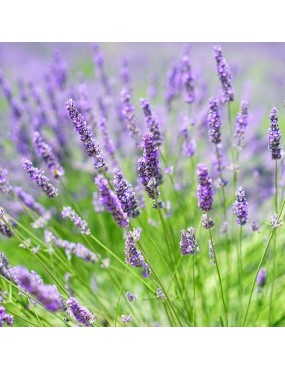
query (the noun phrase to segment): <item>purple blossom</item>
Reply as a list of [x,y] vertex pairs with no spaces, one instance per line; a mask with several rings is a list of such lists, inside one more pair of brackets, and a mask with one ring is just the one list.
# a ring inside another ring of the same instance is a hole
[[126,294],[126,298],[129,302],[133,302],[137,300],[138,295],[136,294],[134,294],[128,291]]
[[132,320],[132,315],[130,314],[128,315],[121,315],[121,321],[125,324],[127,324],[131,322]]
[[182,81],[184,85],[185,91],[184,100],[185,98],[186,103],[190,104],[194,102],[195,98],[194,81],[191,64],[188,56],[186,55],[185,54],[182,60]]
[[5,236],[8,237],[12,237],[14,235],[12,231],[8,225],[1,219],[0,220],[0,233]]
[[251,223],[251,228],[252,232],[256,232],[260,233],[260,228],[258,223],[256,222],[258,221],[253,220]]
[[278,121],[278,114],[277,116],[278,111],[277,111],[276,107],[272,107],[272,108],[270,112],[270,122],[271,120],[270,126],[268,132],[268,147],[272,155],[272,160],[276,160],[281,158],[281,153],[280,140],[282,136],[282,134],[279,128]]
[[69,241],[61,239],[56,237],[52,232],[45,230],[44,236],[46,244],[51,247],[52,243],[58,247],[64,249],[68,259],[70,259],[73,254],[79,258],[80,258],[85,261],[90,262],[94,264],[98,262],[100,258],[94,252],[90,251],[87,247],[80,243],[69,242]]
[[2,305],[2,298],[0,295],[0,327],[3,327],[4,323],[5,324],[9,326],[12,326],[14,322],[14,317],[8,314],[7,314],[5,309]]
[[117,168],[114,171],[114,178],[113,183],[115,192],[121,204],[123,210],[128,216],[129,217],[136,218],[140,213],[134,191],[133,191],[132,187],[126,180],[123,176],[122,172]]
[[40,157],[41,157],[48,167],[50,172],[55,179],[64,175],[64,170],[60,165],[58,162],[51,146],[46,143],[43,139],[40,133],[36,131],[33,135],[33,142],[35,146]]
[[86,308],[80,305],[78,301],[73,297],[71,297],[66,301],[66,305],[69,307],[71,315],[76,321],[82,324],[87,327],[92,326],[93,322],[94,322],[96,317],[95,315],[90,313],[90,311]]
[[100,147],[95,141],[91,132],[91,130],[85,120],[83,115],[77,110],[72,99],[69,99],[66,103],[66,108],[68,112],[69,116],[73,123],[73,125],[80,136],[80,139],[83,143],[88,155],[94,159],[94,165],[96,169],[101,170],[107,170],[105,162],[101,154]]
[[209,229],[213,227],[215,224],[214,220],[212,218],[208,217],[208,214],[203,214],[202,219],[202,225],[205,229]]
[[195,140],[189,135],[189,130],[187,126],[186,126],[182,128],[181,132],[184,139],[184,141],[182,147],[182,152],[183,156],[188,157],[193,157],[196,151],[196,147],[197,147]]
[[139,249],[137,249],[136,245],[139,240],[140,240],[142,230],[141,228],[137,228],[132,231],[127,232],[127,237],[125,243],[125,262],[130,265],[134,267],[140,267],[144,268],[142,273],[143,277],[147,277],[149,276],[151,272],[149,266],[145,261],[144,257]]
[[11,274],[9,261],[6,256],[3,252],[0,252],[0,275],[4,276],[6,279],[11,280]]
[[157,148],[155,145],[152,134],[144,134],[144,148],[143,157],[140,158],[138,162],[138,173],[142,183],[148,195],[151,199],[156,200],[159,196],[158,186],[162,183],[162,177],[159,160],[159,153]]
[[182,84],[181,68],[180,65],[175,64],[173,65],[172,65],[167,74],[167,78],[165,92],[165,99],[169,110],[171,110],[171,106],[172,102],[179,94],[181,90]]
[[219,108],[217,99],[213,98],[212,97],[209,101],[209,115],[208,113],[209,139],[211,143],[217,144],[221,142],[221,113]]
[[0,165],[0,191],[5,194],[9,192],[11,189],[10,183],[9,182],[8,173],[7,169],[3,168]]
[[212,180],[208,174],[208,170],[206,165],[202,163],[200,163],[197,167],[197,173],[199,182],[197,190],[198,204],[199,208],[204,212],[207,212],[211,210],[213,205],[213,194],[214,196]]
[[115,221],[120,227],[124,227],[128,226],[129,222],[127,215],[123,210],[119,200],[112,190],[110,188],[108,182],[102,175],[98,175],[95,179],[95,182],[98,187],[99,195],[100,193],[100,198],[105,207],[107,211],[111,213]]
[[240,108],[240,112],[238,114],[235,125],[234,138],[234,144],[236,148],[240,149],[244,147],[244,144],[245,132],[248,125],[248,102],[246,101],[242,101],[241,104]]
[[145,99],[141,99],[140,101],[141,105],[147,125],[148,129],[151,133],[153,136],[154,145],[157,147],[161,146],[162,142],[162,137],[159,124],[157,115],[152,112],[149,102]]
[[29,194],[25,192],[22,188],[18,186],[19,187],[15,187],[13,190],[15,194],[23,204],[35,212],[42,216],[46,215],[47,213],[46,209],[40,204],[36,202],[32,195]]
[[266,272],[264,268],[261,268],[258,273],[256,281],[258,286],[260,289],[263,288],[266,282]]
[[211,264],[215,265],[216,263],[214,250],[215,246],[211,241],[210,239],[209,242],[209,250],[208,250],[210,261]]
[[80,231],[83,234],[88,235],[91,233],[89,228],[87,222],[82,219],[70,206],[66,207],[63,207],[62,214],[62,218],[70,218],[71,220],[74,224]]
[[100,127],[103,139],[103,143],[105,151],[108,153],[112,161],[113,166],[117,166],[117,161],[115,155],[115,148],[113,142],[107,129],[106,120],[106,118],[102,116],[98,119],[98,126]]
[[191,255],[195,255],[200,251],[198,245],[196,241],[195,232],[195,228],[191,227],[188,227],[187,230],[182,230],[181,232],[180,247],[182,256],[183,255],[189,254]]
[[121,95],[121,112],[124,119],[127,124],[129,132],[131,137],[135,140],[137,147],[139,147],[139,143],[138,140],[140,133],[140,131],[136,122],[135,117],[135,110],[130,100],[130,96],[127,90],[122,90]]
[[50,182],[48,178],[44,175],[44,171],[35,167],[33,167],[33,165],[31,161],[25,158],[22,158],[22,163],[23,167],[28,173],[33,181],[37,183],[38,187],[40,187],[47,195],[50,198],[56,197],[58,194],[58,189],[55,188]]
[[129,68],[129,64],[127,59],[125,58],[123,58],[121,59],[120,68],[121,66],[120,71],[121,79],[123,84],[126,88],[130,89],[131,82],[131,78]]
[[62,298],[58,292],[56,286],[48,285],[44,284],[42,279],[36,272],[32,271],[31,274],[25,267],[19,266],[11,268],[11,274],[12,278],[19,287],[26,292],[35,297],[37,301],[43,305],[46,309],[53,312],[60,311],[64,309]]
[[214,49],[214,56],[216,60],[217,68],[217,72],[222,85],[223,90],[223,94],[222,98],[223,102],[232,102],[234,99],[234,92],[232,86],[231,73],[228,65],[226,61],[223,57],[221,47],[219,46],[215,46]]
[[99,194],[97,192],[93,192],[93,199],[92,204],[93,202],[94,211],[97,213],[102,213],[104,210],[104,206],[101,201],[100,198]]
[[162,300],[167,298],[166,297],[162,289],[161,288],[157,288],[157,295],[156,293],[157,297],[158,298]]
[[247,223],[248,213],[248,204],[246,200],[245,193],[242,188],[241,186],[236,193],[236,200],[233,205],[233,210],[237,218],[236,221],[239,225],[244,225]]

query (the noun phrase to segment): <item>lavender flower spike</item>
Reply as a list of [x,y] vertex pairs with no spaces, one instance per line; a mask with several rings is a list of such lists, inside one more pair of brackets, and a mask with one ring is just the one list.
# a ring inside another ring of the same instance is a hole
[[72,99],[69,99],[66,103],[66,108],[68,112],[69,116],[73,123],[73,125],[80,136],[80,138],[83,143],[88,155],[94,158],[94,165],[96,169],[100,170],[102,169],[107,170],[106,164],[101,154],[100,148],[99,144],[95,143],[95,140],[92,135],[90,128],[86,122],[84,117],[76,108]]
[[0,165],[0,191],[5,194],[9,192],[10,191],[12,187],[11,187],[9,182],[8,173],[7,169],[3,168]]
[[114,178],[113,182],[115,191],[118,198],[121,204],[123,211],[130,217],[136,218],[140,213],[139,209],[138,208],[138,204],[136,199],[135,194],[131,186],[124,178],[121,171],[120,170],[116,168],[114,171]]
[[107,211],[111,213],[115,221],[120,227],[124,227],[128,226],[129,222],[127,215],[123,210],[118,198],[117,197],[109,187],[108,182],[102,175],[98,175],[95,179],[95,182],[98,187],[99,195],[100,193],[100,198],[105,207]]
[[185,54],[182,60],[182,81],[184,85],[185,89],[185,93],[184,98],[186,102],[190,104],[194,102],[195,99],[194,82],[191,65],[190,62],[189,57]]
[[263,288],[266,282],[266,272],[264,268],[261,268],[258,273],[256,281],[257,281],[257,286],[258,284],[259,289]]
[[15,194],[20,200],[26,206],[35,212],[42,216],[46,215],[47,212],[45,208],[40,204],[36,202],[32,195],[29,194],[25,192],[22,188],[18,186],[19,187],[15,187],[13,190]]
[[180,247],[182,256],[183,255],[189,254],[191,255],[195,255],[200,251],[196,241],[195,232],[195,228],[191,227],[190,227],[186,229],[188,230],[182,230],[181,232]]
[[2,298],[0,295],[0,327],[3,327],[3,324],[5,324],[9,326],[12,326],[14,322],[14,317],[8,314],[7,314],[5,309],[2,305]]
[[38,274],[33,271],[31,273],[24,267],[20,266],[16,266],[11,269],[11,274],[13,279],[18,286],[23,290],[35,297],[39,303],[40,303],[48,310],[53,312],[60,311],[64,308],[62,299],[56,287],[57,286],[46,285]]
[[143,273],[142,273],[144,277],[148,277],[150,273],[149,265],[145,262],[144,256],[142,255],[141,251],[137,249],[136,244],[140,239],[141,234],[142,230],[141,228],[133,229],[134,230],[127,233],[127,237],[125,243],[125,262],[130,265],[134,267],[143,267]]
[[213,187],[212,180],[208,174],[208,170],[206,165],[202,163],[199,163],[197,169],[197,173],[199,182],[197,190],[198,204],[199,208],[203,211],[201,212],[207,212],[211,210],[213,205]]
[[78,322],[82,324],[87,327],[92,326],[93,322],[94,322],[96,317],[95,315],[90,313],[88,309],[80,305],[77,300],[73,297],[70,297],[66,302],[66,303],[70,310],[71,316]]
[[127,90],[122,90],[121,95],[121,112],[124,119],[127,124],[129,132],[131,137],[135,140],[137,147],[139,146],[138,138],[140,133],[140,131],[135,120],[135,110],[130,100],[130,96]]
[[219,144],[221,141],[221,113],[219,108],[217,99],[213,98],[212,97],[209,101],[209,110],[208,119],[209,135],[209,141],[215,144]]
[[280,141],[282,134],[279,128],[278,121],[278,117],[277,112],[278,114],[276,107],[272,107],[271,111],[270,112],[270,122],[271,120],[270,126],[268,132],[268,148],[269,148],[272,155],[272,160],[276,160],[281,158],[281,152]]
[[81,219],[81,218],[72,208],[68,206],[69,207],[63,207],[62,216],[62,218],[70,218],[71,220],[78,229],[79,227],[80,232],[83,234],[88,235],[91,233],[89,228],[87,222]]
[[248,125],[248,102],[246,101],[242,101],[241,104],[240,108],[240,112],[238,114],[235,125],[234,138],[234,144],[236,148],[240,150],[244,147],[244,138],[246,129]]
[[25,158],[22,158],[22,163],[24,168],[28,173],[33,181],[37,183],[38,187],[40,187],[47,195],[50,198],[56,197],[58,194],[58,189],[55,188],[50,182],[48,178],[44,175],[44,171],[35,167],[33,167],[33,165],[31,161]]
[[[157,148],[154,143],[153,134],[144,134],[144,150],[143,157],[140,158],[138,162],[138,173],[142,183],[146,190],[148,195],[151,199],[156,200],[159,196],[158,186],[162,183],[162,176],[160,168],[159,157],[159,153]],[[156,207],[156,201],[155,204]]]
[[244,225],[247,223],[248,213],[248,204],[246,200],[245,193],[242,188],[241,186],[236,193],[236,200],[233,205],[233,210],[235,214],[237,217],[236,222],[240,225]]
[[145,99],[141,99],[140,101],[148,128],[151,133],[152,133],[155,146],[157,147],[161,146],[162,142],[162,136],[160,130],[160,128],[157,115],[152,112],[150,106],[149,102]]
[[228,65],[226,61],[223,57],[221,47],[219,46],[215,46],[214,49],[214,56],[216,60],[217,68],[217,72],[222,85],[223,90],[223,94],[222,98],[223,102],[232,102],[234,99],[234,92],[232,86],[231,73]]
[[43,160],[47,165],[52,176],[56,178],[60,177],[64,175],[64,170],[60,165],[57,160],[55,155],[50,145],[47,144],[43,139],[40,133],[36,131],[33,135],[33,142],[36,148],[38,153]]

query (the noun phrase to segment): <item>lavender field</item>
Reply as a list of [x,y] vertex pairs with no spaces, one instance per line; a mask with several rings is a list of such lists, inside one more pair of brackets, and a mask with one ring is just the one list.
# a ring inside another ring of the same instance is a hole
[[282,134],[285,130],[285,44],[273,43],[105,43],[0,43],[0,122],[1,126],[0,159],[0,327],[115,327],[146,327],[173,326],[194,327],[285,326],[284,300],[285,278],[285,235],[283,230],[285,198],[285,155]]

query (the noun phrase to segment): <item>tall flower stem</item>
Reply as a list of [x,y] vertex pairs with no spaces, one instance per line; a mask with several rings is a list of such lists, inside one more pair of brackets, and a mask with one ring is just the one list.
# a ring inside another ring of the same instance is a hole
[[228,326],[227,310],[226,307],[223,290],[222,282],[219,268],[218,263],[217,257],[215,249],[215,247],[212,236],[211,230],[209,227],[209,234],[212,247],[214,256],[215,264],[219,281],[220,289],[222,300],[224,311],[226,323],[226,326]]
[[[276,232],[276,228],[275,226],[272,230],[270,235],[266,246],[255,273],[254,278],[252,282],[251,289],[247,306],[242,326],[245,326],[250,305],[251,304],[252,296],[258,273],[267,254],[270,244]],[[279,223],[282,217],[283,210],[285,205],[285,198],[282,203],[282,205],[280,211],[278,215],[277,223]]]
[[126,276],[128,268],[128,267],[127,265],[123,276],[123,277],[120,289],[119,294],[118,300],[116,308],[115,324],[115,328],[117,325],[117,320],[119,307],[122,293],[123,288],[125,281]]
[[243,286],[243,272],[242,253],[242,225],[240,225],[239,236],[238,255],[238,262],[239,280],[239,293],[240,309],[240,313],[242,312],[242,308],[243,306],[242,302]]
[[195,301],[196,295],[195,278],[195,256],[193,256],[192,267],[193,286],[193,326],[195,326]]

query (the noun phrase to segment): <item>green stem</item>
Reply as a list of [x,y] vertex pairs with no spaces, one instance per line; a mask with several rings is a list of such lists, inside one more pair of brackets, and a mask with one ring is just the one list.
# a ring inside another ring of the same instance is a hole
[[116,308],[115,324],[115,328],[117,325],[117,321],[118,313],[120,302],[122,292],[126,276],[128,268],[129,267],[126,267],[123,277],[121,286],[120,288],[118,300]]

